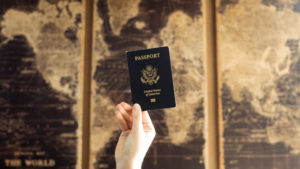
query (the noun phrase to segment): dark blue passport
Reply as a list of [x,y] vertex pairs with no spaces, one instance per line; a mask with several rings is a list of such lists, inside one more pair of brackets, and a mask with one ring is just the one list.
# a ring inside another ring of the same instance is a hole
[[175,99],[173,82],[172,75],[171,64],[169,52],[169,47],[160,47],[151,49],[132,51],[126,51],[127,55],[129,71],[131,88],[132,98],[132,103],[139,103],[143,110],[149,110],[167,108],[175,107],[176,105]]

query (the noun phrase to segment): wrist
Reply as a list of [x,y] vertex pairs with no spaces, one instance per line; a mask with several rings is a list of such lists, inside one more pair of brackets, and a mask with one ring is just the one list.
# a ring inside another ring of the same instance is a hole
[[117,163],[116,165],[116,169],[141,169],[141,165],[138,165],[134,163],[129,163],[131,164],[127,163]]
[[141,169],[142,163],[142,161],[134,161],[124,160],[120,160],[122,161],[117,161],[116,164],[116,169]]

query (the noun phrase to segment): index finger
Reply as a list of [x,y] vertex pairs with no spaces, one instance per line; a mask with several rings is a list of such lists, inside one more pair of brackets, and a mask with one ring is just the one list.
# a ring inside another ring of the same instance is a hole
[[124,102],[122,102],[120,103],[122,107],[123,107],[126,112],[132,114],[132,106]]
[[130,129],[129,128],[126,121],[122,115],[121,112],[120,113],[117,109],[115,112],[115,114],[117,119],[120,127],[122,131],[126,131]]

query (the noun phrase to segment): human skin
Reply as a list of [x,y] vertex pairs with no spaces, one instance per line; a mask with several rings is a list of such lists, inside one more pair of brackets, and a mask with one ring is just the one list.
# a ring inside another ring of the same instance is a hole
[[122,102],[116,106],[115,114],[122,132],[119,138],[116,148],[115,152],[116,168],[119,169],[141,169],[142,163],[145,156],[156,134],[155,129],[152,122],[150,117],[147,111],[142,111],[139,104],[135,104],[132,106],[126,103]]

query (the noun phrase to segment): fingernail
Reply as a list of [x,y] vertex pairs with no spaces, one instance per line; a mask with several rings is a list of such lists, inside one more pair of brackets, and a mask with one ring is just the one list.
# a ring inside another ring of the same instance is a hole
[[141,111],[141,108],[139,104],[134,104],[133,107],[133,115],[137,117],[138,117]]
[[133,106],[133,111],[138,111],[140,108],[139,104],[135,103]]

